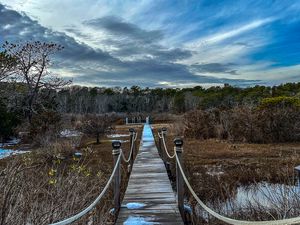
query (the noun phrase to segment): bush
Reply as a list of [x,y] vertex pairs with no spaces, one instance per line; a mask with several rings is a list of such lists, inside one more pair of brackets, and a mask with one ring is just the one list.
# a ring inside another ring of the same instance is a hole
[[200,138],[204,139],[216,137],[216,126],[217,122],[216,117],[216,112],[213,110],[203,111],[205,110],[197,110],[189,112],[185,115],[184,120],[184,127],[185,125],[184,134],[185,136],[190,137]]

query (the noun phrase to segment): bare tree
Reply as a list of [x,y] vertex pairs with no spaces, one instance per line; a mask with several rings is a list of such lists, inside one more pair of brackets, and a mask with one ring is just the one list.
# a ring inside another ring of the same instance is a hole
[[63,49],[63,47],[59,45],[52,43],[44,43],[37,41],[32,42],[21,44],[15,44],[6,42],[3,46],[9,57],[11,57],[16,60],[16,73],[18,80],[25,83],[27,90],[24,103],[25,103],[25,115],[28,119],[31,124],[32,115],[36,113],[35,106],[41,89],[57,89],[66,85],[70,83],[70,81],[66,81],[56,76],[49,72],[49,66],[51,66],[51,56],[57,52]]
[[84,134],[92,135],[96,137],[96,143],[99,144],[100,142],[100,136],[104,134],[109,131],[109,129],[112,123],[112,118],[106,114],[104,115],[86,115],[80,128]]

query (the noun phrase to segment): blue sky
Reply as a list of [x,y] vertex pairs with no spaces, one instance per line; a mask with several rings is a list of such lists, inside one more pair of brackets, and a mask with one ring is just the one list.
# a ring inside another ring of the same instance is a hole
[[67,78],[72,78],[75,84],[94,86],[128,86],[137,85],[144,86],[181,87],[199,85],[208,86],[226,83],[241,86],[260,84],[267,85],[276,85],[282,83],[300,81],[300,1],[278,0],[139,0],[23,0],[0,0],[0,41],[40,40],[45,41],[53,41],[63,45],[66,49],[56,56],[52,72]]

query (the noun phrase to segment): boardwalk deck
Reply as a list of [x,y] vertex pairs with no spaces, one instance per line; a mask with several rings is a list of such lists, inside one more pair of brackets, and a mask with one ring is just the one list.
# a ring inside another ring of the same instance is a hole
[[133,168],[117,221],[116,225],[131,225],[135,224],[144,225],[183,225],[182,219],[179,212],[176,202],[175,197],[163,162],[159,156],[151,129],[149,125],[145,125],[143,132],[142,141],[139,152],[134,163]]

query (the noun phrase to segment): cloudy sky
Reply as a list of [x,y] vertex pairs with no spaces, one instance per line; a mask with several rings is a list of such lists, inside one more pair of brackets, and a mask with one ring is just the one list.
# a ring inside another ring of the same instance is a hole
[[246,86],[258,84],[271,85],[289,82],[300,82],[300,1],[296,0],[161,0],[0,0],[0,42],[33,40],[50,41],[63,45],[65,49],[56,56],[52,71],[68,79],[72,78],[75,84],[94,86],[129,86],[136,85],[152,87],[156,86],[169,87],[181,87],[199,85],[207,86],[228,83],[240,86]]

